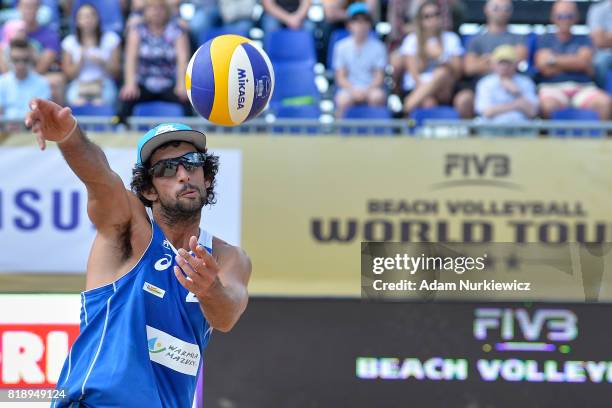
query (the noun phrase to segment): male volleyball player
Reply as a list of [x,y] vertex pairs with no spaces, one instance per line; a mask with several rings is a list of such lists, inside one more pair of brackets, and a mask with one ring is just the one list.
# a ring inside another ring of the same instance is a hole
[[69,109],[46,100],[34,99],[24,122],[36,136],[39,146],[44,150],[46,141],[56,141],[68,165],[86,186],[88,194],[88,214],[97,231],[87,265],[86,291],[81,294],[80,334],[70,351],[58,381],[58,389],[64,389],[67,397],[52,403],[52,407],[191,407],[203,352],[213,328],[223,331],[230,330],[245,309],[248,301],[247,286],[251,270],[250,260],[243,251],[199,229],[202,206],[214,203],[214,187],[219,157],[206,153],[206,136],[182,124],[164,124],[152,129],[141,138],[137,151],[137,163],[133,172],[132,191],[126,190],[119,176],[111,170],[102,150],[82,133]]

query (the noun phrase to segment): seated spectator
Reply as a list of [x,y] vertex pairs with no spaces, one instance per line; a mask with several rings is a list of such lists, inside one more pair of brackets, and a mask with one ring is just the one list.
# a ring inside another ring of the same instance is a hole
[[30,110],[29,103],[32,98],[38,98],[49,99],[51,95],[50,86],[46,79],[34,70],[34,63],[31,47],[27,40],[16,38],[11,41],[10,46],[10,69],[7,73],[0,75],[0,111],[2,119],[23,119]]
[[194,43],[198,43],[202,34],[212,30],[223,27],[229,32],[244,33],[248,33],[253,26],[252,14],[257,0],[199,0],[195,13],[189,23]]
[[586,36],[577,36],[572,34],[571,28],[578,20],[578,10],[574,2],[568,1],[556,1],[552,7],[551,18],[557,29],[555,33],[546,34],[538,38],[537,51],[535,57],[535,62],[541,82],[539,89],[539,95],[542,114],[545,118],[549,118],[554,111],[572,106],[577,108],[590,109],[598,112],[600,118],[605,121],[609,116],[609,97],[594,85],[592,77],[593,71],[592,61],[593,57],[593,49],[590,39]]
[[77,106],[89,103],[97,104],[114,105],[117,97],[117,91],[114,79],[118,77],[120,70],[120,37],[113,31],[102,32],[100,20],[98,12],[94,6],[85,3],[76,12],[76,34],[69,35],[62,41],[63,57],[62,69],[71,82],[68,86],[66,98],[69,105]]
[[183,104],[184,111],[186,115],[191,112],[188,101],[184,79],[187,64],[189,56],[189,41],[186,33],[174,22],[170,18],[170,10],[165,0],[146,0],[143,23],[129,30],[125,53],[124,76],[124,84],[120,92],[120,97],[123,102],[120,114],[120,119],[123,124],[127,116],[131,115],[134,105],[139,102],[158,100],[179,103]]
[[[389,52],[389,62],[392,68],[392,75],[394,86],[394,92],[401,93],[401,79],[404,73],[405,63],[404,58],[399,51],[399,47],[407,35],[415,31],[415,24],[418,10],[426,0],[389,0],[387,8],[387,20],[392,27],[386,39]],[[453,10],[458,9],[461,5],[461,0],[438,0],[436,1],[441,13],[440,17],[442,24],[442,28],[447,31],[454,31],[453,18]]]
[[311,0],[262,0],[264,11],[261,22],[262,28],[266,34],[276,31],[282,28],[287,28],[295,30],[306,29],[310,31],[314,29],[314,24],[307,19],[308,11],[311,4]]
[[[131,0],[129,10],[127,21],[125,27],[125,34],[131,29],[138,26],[144,22],[144,11],[146,3],[146,0]],[[167,0],[167,4],[170,11],[171,21],[187,32],[191,31],[190,24],[180,16],[180,0]],[[207,2],[213,2],[216,0],[203,0],[205,6]],[[198,10],[196,9],[196,15]]]
[[474,114],[474,92],[477,80],[491,72],[491,66],[490,55],[498,46],[506,44],[514,46],[517,54],[517,61],[524,61],[527,57],[527,50],[523,37],[508,32],[508,24],[513,11],[512,0],[488,0],[484,7],[487,22],[486,31],[478,34],[471,38],[464,58],[463,73],[465,77],[458,85],[459,92],[455,95],[454,102],[455,109],[459,112],[461,118],[472,118]]
[[[318,61],[326,63],[328,52],[328,46],[332,32],[338,29],[345,29],[347,21],[347,8],[356,1],[348,0],[322,0],[324,14],[324,18],[320,25],[321,33],[321,37],[317,42]],[[365,2],[372,17],[374,22],[379,21],[376,13],[379,8],[379,0],[366,0]]]
[[60,49],[60,41],[58,33],[49,27],[45,26],[40,26],[37,21],[37,14],[40,7],[40,0],[19,0],[18,7],[22,19],[26,25],[26,30],[29,41],[36,51],[37,58],[35,61],[35,68],[38,73],[46,77],[51,87],[52,97],[53,101],[61,105],[64,105],[64,96],[65,80],[59,65]]
[[527,120],[536,116],[538,109],[538,100],[534,83],[529,77],[517,74],[517,56],[515,48],[509,45],[503,45],[496,48],[491,57],[493,65],[493,72],[479,80],[476,89],[475,109],[479,116],[489,121],[497,123],[514,123]]
[[407,116],[412,110],[418,107],[430,107],[450,103],[456,79],[461,76],[461,56],[463,52],[460,39],[456,33],[442,30],[441,11],[437,3],[433,1],[427,1],[419,7],[416,20],[416,33],[409,34],[405,39],[400,50],[405,59],[404,91],[411,92],[404,98],[404,112]]
[[[2,29],[2,40],[0,44],[1,51],[0,54],[0,72],[4,73],[9,71],[10,55],[10,43],[13,39],[18,38],[26,40],[28,39],[27,35],[25,22],[22,20],[10,20],[5,23]],[[35,61],[37,56],[32,49],[32,54]]]
[[600,88],[605,88],[606,84],[607,74],[612,68],[612,0],[602,0],[601,2],[590,6],[587,18],[588,28],[589,26],[592,41],[596,48],[593,63],[595,71],[595,82]]
[[366,103],[371,106],[385,106],[386,97],[383,87],[384,74],[387,58],[384,44],[379,40],[369,35],[372,23],[367,7],[364,3],[354,3],[348,8],[349,21],[347,25],[350,32],[350,36],[338,42],[334,50],[333,64],[335,73],[335,78],[338,89],[335,99],[336,107],[336,118],[342,118],[349,107],[355,104]]

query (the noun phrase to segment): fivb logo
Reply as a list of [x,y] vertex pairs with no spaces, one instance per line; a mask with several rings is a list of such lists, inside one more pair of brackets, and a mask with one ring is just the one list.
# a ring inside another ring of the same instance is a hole
[[[578,336],[577,317],[573,311],[565,309],[537,309],[532,312],[522,308],[517,309],[503,308],[476,308],[473,329],[474,337],[479,340],[487,340],[494,337],[508,342],[496,344],[496,349],[500,351],[554,351],[557,346],[537,341],[568,342],[573,340]],[[490,336],[495,332],[497,336]]]
[[246,76],[246,71],[245,69],[237,68],[238,74],[238,101],[237,99],[238,104],[237,105],[239,110],[243,108],[244,108],[246,88],[246,83],[248,83],[248,80]]

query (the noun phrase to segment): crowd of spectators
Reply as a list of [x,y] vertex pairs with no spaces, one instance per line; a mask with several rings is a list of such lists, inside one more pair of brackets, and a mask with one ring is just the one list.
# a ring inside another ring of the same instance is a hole
[[[349,107],[359,104],[385,107],[389,94],[396,94],[402,99],[403,109],[398,115],[408,118],[415,109],[446,105],[453,106],[462,118],[478,117],[487,121],[511,123],[536,117],[550,118],[556,110],[570,107],[593,110],[604,120],[610,119],[611,96],[604,90],[612,69],[612,0],[602,0],[591,5],[586,19],[590,35],[575,35],[572,29],[580,20],[578,9],[573,1],[561,0],[554,2],[550,16],[551,31],[538,36],[531,66],[527,37],[509,32],[508,25],[512,22],[513,4],[511,0],[487,0],[484,9],[486,23],[479,33],[468,38],[458,36],[459,16],[466,0],[370,0],[359,2],[344,0],[319,0],[323,13],[323,19],[315,23],[308,17],[313,0],[261,0],[262,13],[254,18],[253,10],[258,0],[191,0],[193,13],[186,17],[181,12],[182,0],[114,0],[124,19],[119,26],[106,26],[101,12],[103,0],[2,0],[11,7],[0,11],[0,112],[5,119],[21,119],[27,110],[27,101],[33,96],[50,98],[59,103],[72,106],[91,105],[113,105],[121,121],[131,114],[136,103],[159,100],[181,104],[186,115],[191,113],[184,82],[184,72],[192,50],[201,43],[204,33],[223,27],[232,32],[245,32],[260,26],[264,37],[280,29],[305,30],[317,38],[319,61],[324,63],[330,36],[336,29],[347,28],[349,35],[334,44],[331,64],[335,117],[342,118]],[[391,30],[382,39],[373,28],[381,21],[387,21]],[[52,13],[40,13],[43,7],[54,9]],[[58,22],[49,16],[58,15]]]

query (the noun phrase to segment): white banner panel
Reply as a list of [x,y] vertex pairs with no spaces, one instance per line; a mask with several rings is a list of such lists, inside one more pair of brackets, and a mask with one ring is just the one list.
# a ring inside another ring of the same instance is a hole
[[[0,147],[0,241],[0,272],[65,272],[80,273],[85,271],[86,263],[95,230],[87,216],[87,196],[85,187],[72,172],[57,149],[53,148],[43,152],[33,147]],[[220,156],[220,168],[217,178],[217,204],[204,210],[201,227],[234,245],[240,245],[241,221],[242,155],[239,149],[219,149],[211,152]],[[107,148],[105,152],[111,166],[121,177],[128,188],[136,155],[135,149]]]

